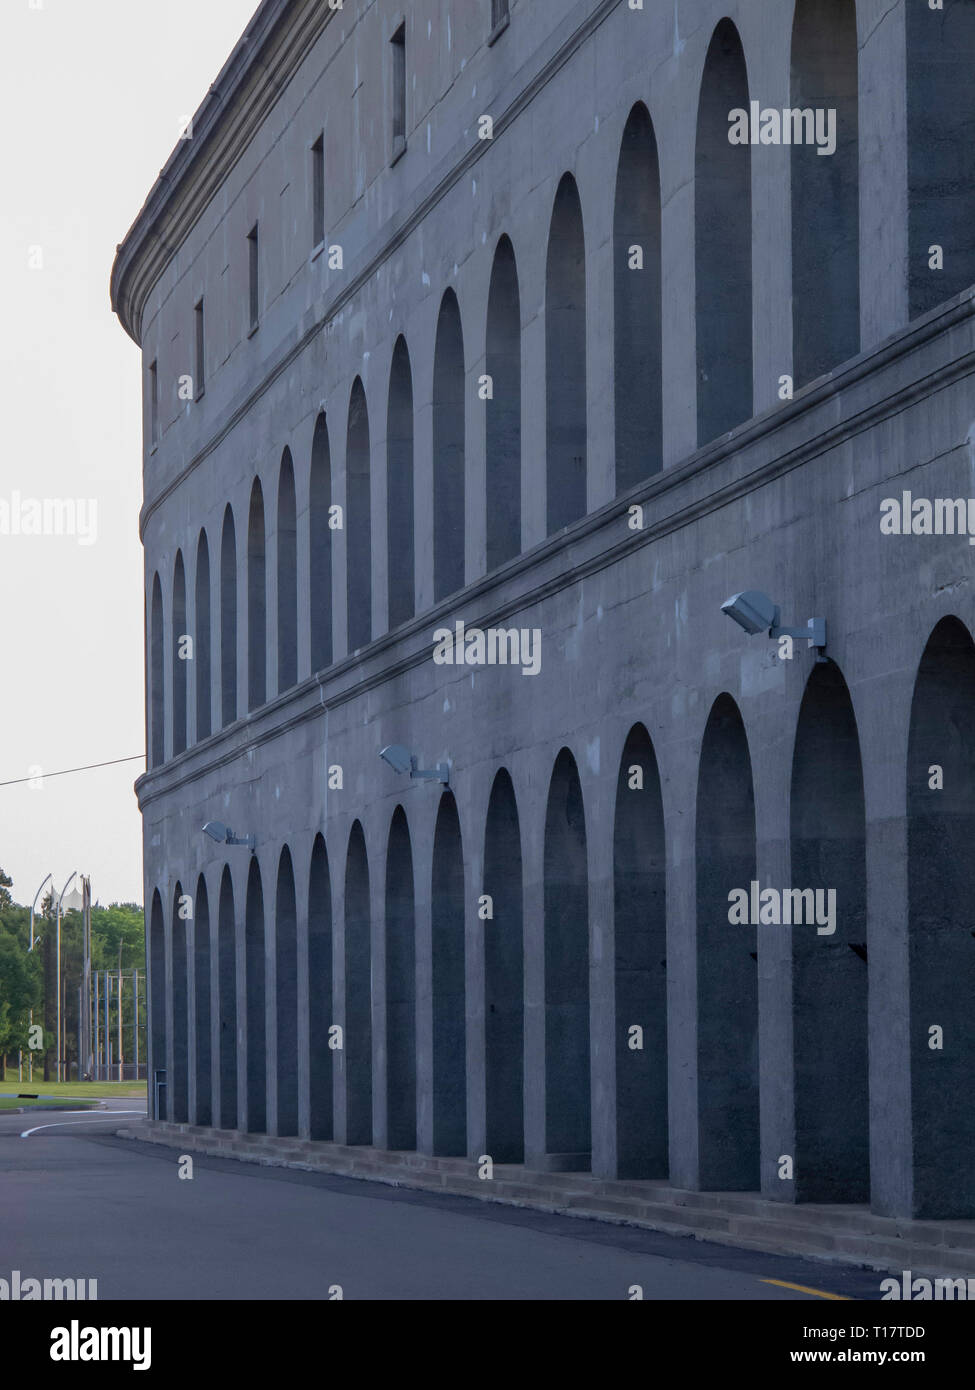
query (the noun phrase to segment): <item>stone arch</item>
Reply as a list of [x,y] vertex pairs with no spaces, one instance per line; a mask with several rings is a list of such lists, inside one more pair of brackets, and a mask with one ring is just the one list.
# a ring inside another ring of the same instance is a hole
[[211,701],[212,697],[212,653],[210,556],[206,531],[201,529],[198,542],[195,579],[195,650],[196,702],[196,742],[209,738],[212,731]]
[[828,157],[808,138],[791,144],[791,163],[794,381],[798,387],[829,371],[860,350],[859,227],[858,39],[855,0],[797,0],[792,33],[791,80],[793,109],[836,111],[836,148]]
[[247,549],[247,593],[248,711],[254,711],[267,701],[267,605],[266,582],[266,531],[263,492],[259,478],[255,479],[252,487],[249,510]]
[[249,1133],[265,1133],[267,1125],[266,1094],[266,1021],[265,954],[266,950],[263,891],[260,868],[256,857],[251,857],[247,882],[245,909],[245,991],[247,1028],[246,1049],[247,1129]]
[[581,204],[576,181],[570,173],[563,174],[554,201],[547,252],[545,298],[547,531],[550,535],[584,516],[587,510],[587,377],[585,237]]
[[164,626],[162,593],[160,578],[158,572],[153,575],[150,609],[150,687],[151,763],[152,767],[161,766],[165,759]]
[[[975,84],[971,81],[975,63],[975,7],[967,0],[944,0],[944,9],[934,10],[923,4],[906,4],[909,278],[909,310],[912,320],[975,283],[975,241],[971,233],[975,220],[975,162],[971,156],[972,131],[975,126]],[[931,247],[943,248],[943,270],[930,269]]]
[[221,717],[223,728],[237,720],[237,560],[235,526],[232,508],[228,504],[225,510],[222,530],[220,576],[221,688]]
[[297,684],[297,527],[294,470],[290,450],[285,448],[280,466],[277,511],[277,617],[278,693],[284,692]]
[[697,793],[696,828],[698,1077],[699,1181],[702,1190],[755,1190],[759,1188],[758,946],[756,925],[732,924],[729,915],[732,890],[749,890],[756,877],[756,837],[753,783],[747,737],[738,707],[729,694],[721,694],[712,705],[701,748]]
[[[150,1080],[150,1095],[155,1105],[154,1072],[159,1071],[165,1073],[167,1065],[166,974],[164,915],[160,893],[157,888],[153,894],[150,913],[148,962],[149,966],[149,1020],[151,1047]],[[154,1118],[165,1121],[168,1117],[165,1089],[160,1094]]]
[[521,549],[521,486],[522,474],[521,413],[521,312],[518,273],[513,246],[506,234],[497,243],[490,282],[486,334],[486,371],[491,379],[491,396],[485,403],[486,455],[486,556],[488,573],[518,554]]
[[513,785],[507,770],[502,768],[494,779],[486,819],[484,853],[484,894],[490,898],[491,917],[483,921],[485,986],[486,1150],[497,1162],[520,1163],[524,1161],[524,1003],[523,866],[519,817]]
[[391,365],[387,417],[387,519],[389,628],[395,628],[415,616],[414,511],[414,406],[411,362],[405,338],[400,334],[395,343]]
[[172,1120],[176,1123],[188,1123],[188,1045],[189,1039],[188,1012],[187,927],[189,919],[184,914],[182,885],[178,881],[174,890],[171,923],[172,959],[172,1040],[173,1074],[167,1088],[171,1101]]
[[411,841],[406,815],[401,806],[397,806],[392,817],[387,849],[385,889],[387,1102],[388,1148],[403,1150],[415,1149],[417,1140],[416,1071],[416,985],[414,884]]
[[465,580],[465,378],[464,345],[459,305],[454,291],[448,288],[441,302],[436,336],[433,389],[434,557],[434,600],[439,600],[463,588]]
[[[614,873],[617,1141],[617,1175],[621,1178],[666,1178],[668,1174],[668,1137],[666,867],[663,807],[658,766],[649,733],[641,723],[630,729],[622,754],[617,783],[614,829],[613,869]],[[638,1035],[630,1032],[634,1025],[642,1031]]]
[[975,933],[970,906],[975,898],[975,719],[975,646],[968,628],[954,616],[942,618],[930,636],[919,665],[912,699],[907,774],[911,1079],[915,1216],[923,1218],[975,1218],[975,1110],[971,1102],[971,1079],[975,1069],[975,1020],[971,985],[975,975]]
[[546,1153],[548,1166],[562,1171],[587,1170],[591,1162],[591,1148],[589,931],[587,839],[582,790],[575,759],[566,747],[557,756],[550,783],[545,820],[544,872],[545,1060]]
[[312,450],[309,493],[310,631],[311,669],[316,672],[330,665],[333,659],[332,561],[332,530],[330,524],[330,510],[332,503],[330,448],[326,416],[324,412],[318,415],[315,426]]
[[345,966],[345,1022],[344,1049],[346,1080],[346,1108],[347,1144],[371,1145],[373,1139],[372,1098],[371,910],[368,858],[362,825],[357,819],[351,829],[346,860],[344,934]]
[[449,789],[441,794],[434,839],[432,882],[433,1030],[433,1110],[434,1150],[435,1154],[463,1156],[467,1152],[466,1092],[465,900],[463,847],[457,805]]
[[329,1031],[333,1023],[333,945],[331,883],[328,857],[324,837],[319,833],[315,839],[311,859],[309,878],[308,937],[308,980],[310,1071],[310,1138],[330,1141],[334,1138],[333,1115],[333,1052],[329,1045]]
[[290,849],[285,845],[279,858],[275,904],[275,954],[276,976],[275,1001],[277,1062],[277,1134],[281,1136],[298,1135],[298,1040],[297,1036],[298,1004],[297,911],[294,872]]
[[207,1126],[213,1123],[211,1048],[211,951],[209,902],[205,877],[201,873],[198,877],[194,907],[194,949],[195,1057],[196,1103],[195,1124]]
[[623,135],[616,179],[614,222],[614,335],[615,361],[616,493],[622,493],[663,468],[662,415],[662,251],[659,161],[654,131],[647,107],[640,101],[631,110]]
[[716,26],[705,61],[698,110],[695,165],[695,254],[698,403],[698,445],[703,445],[739,425],[753,414],[751,146],[730,143],[729,112],[750,110],[747,69],[739,32],[727,17]]
[[171,654],[173,726],[172,733],[172,746],[174,756],[184,752],[187,746],[187,715],[188,669],[187,654],[183,644],[187,633],[186,592],[185,569],[181,550],[177,550],[174,569],[173,590]]
[[218,999],[220,1128],[233,1129],[238,1128],[237,1042],[238,1038],[237,1001],[236,921],[233,885],[229,866],[225,866],[222,873],[218,905]]
[[830,888],[836,892],[835,930],[829,932],[827,923],[786,927],[792,938],[793,1031],[797,1199],[824,1202],[865,1202],[869,1200],[869,1123],[867,1015],[866,834],[864,789],[857,724],[848,688],[838,666],[829,662],[815,666],[806,687],[798,719],[792,769],[790,824],[792,889],[822,891],[825,909]]
[[372,599],[370,437],[366,396],[361,378],[356,376],[350,396],[346,457],[346,505],[348,648],[349,653],[367,645],[372,639]]

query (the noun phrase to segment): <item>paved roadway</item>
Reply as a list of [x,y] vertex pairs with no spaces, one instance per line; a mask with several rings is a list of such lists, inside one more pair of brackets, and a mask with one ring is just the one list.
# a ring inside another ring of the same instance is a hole
[[628,1228],[348,1179],[194,1155],[194,1179],[178,1179],[178,1150],[115,1137],[125,1112],[139,1103],[117,1100],[109,1111],[74,1115],[0,1113],[0,1277],[98,1278],[98,1299],[328,1299],[331,1286],[340,1285],[346,1300],[627,1300],[632,1285],[641,1285],[645,1300],[803,1300],[819,1304],[823,1294],[877,1300],[881,1275],[798,1259],[764,1255]]

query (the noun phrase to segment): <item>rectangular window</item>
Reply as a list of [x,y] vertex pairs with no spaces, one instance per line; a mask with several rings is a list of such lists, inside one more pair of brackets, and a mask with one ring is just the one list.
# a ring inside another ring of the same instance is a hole
[[159,436],[158,363],[154,360],[149,367],[150,425],[150,443],[153,448],[157,445]]
[[195,399],[200,399],[205,393],[205,344],[204,321],[204,301],[202,297],[195,306],[195,347],[196,351],[195,372]]
[[325,237],[325,180],[324,137],[322,133],[312,147],[312,207],[313,248],[323,244]]
[[509,0],[492,0],[492,37],[496,36],[500,29],[507,24],[509,17]]
[[392,156],[395,161],[405,150],[406,146],[406,25],[404,20],[393,36],[391,42],[393,71],[392,77],[393,119],[392,123],[393,149]]
[[249,269],[249,297],[250,331],[252,332],[258,327],[259,319],[259,257],[258,224],[255,224],[248,235]]

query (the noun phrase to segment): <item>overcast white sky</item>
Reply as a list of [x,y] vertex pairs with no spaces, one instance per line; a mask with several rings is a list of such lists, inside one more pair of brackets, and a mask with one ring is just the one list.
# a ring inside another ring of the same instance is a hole
[[[0,782],[144,753],[142,553],[138,533],[141,484],[140,354],[109,309],[109,278],[115,251],[177,140],[182,119],[195,111],[257,6],[257,0],[0,0],[0,409],[3,425],[0,453]],[[133,784],[141,769],[138,762],[27,786],[0,787],[0,864],[14,880],[14,899],[29,904],[48,871],[61,887],[74,869],[90,874],[96,901],[142,901],[141,829]],[[29,500],[94,501],[94,542],[81,545],[81,535],[17,535],[15,513],[30,527]]]

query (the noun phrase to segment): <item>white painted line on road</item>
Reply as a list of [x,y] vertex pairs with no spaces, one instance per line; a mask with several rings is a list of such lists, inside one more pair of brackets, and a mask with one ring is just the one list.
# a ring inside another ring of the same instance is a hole
[[[112,1119],[117,1116],[136,1115],[145,1115],[147,1111],[112,1111],[110,1112],[103,1112],[93,1115],[89,1112],[66,1112],[76,1114],[86,1114],[88,1121],[95,1119],[101,1120]],[[19,1137],[24,1140],[39,1131],[55,1127],[61,1127],[86,1123],[85,1119],[65,1122],[55,1122],[31,1128],[21,1133]]]

